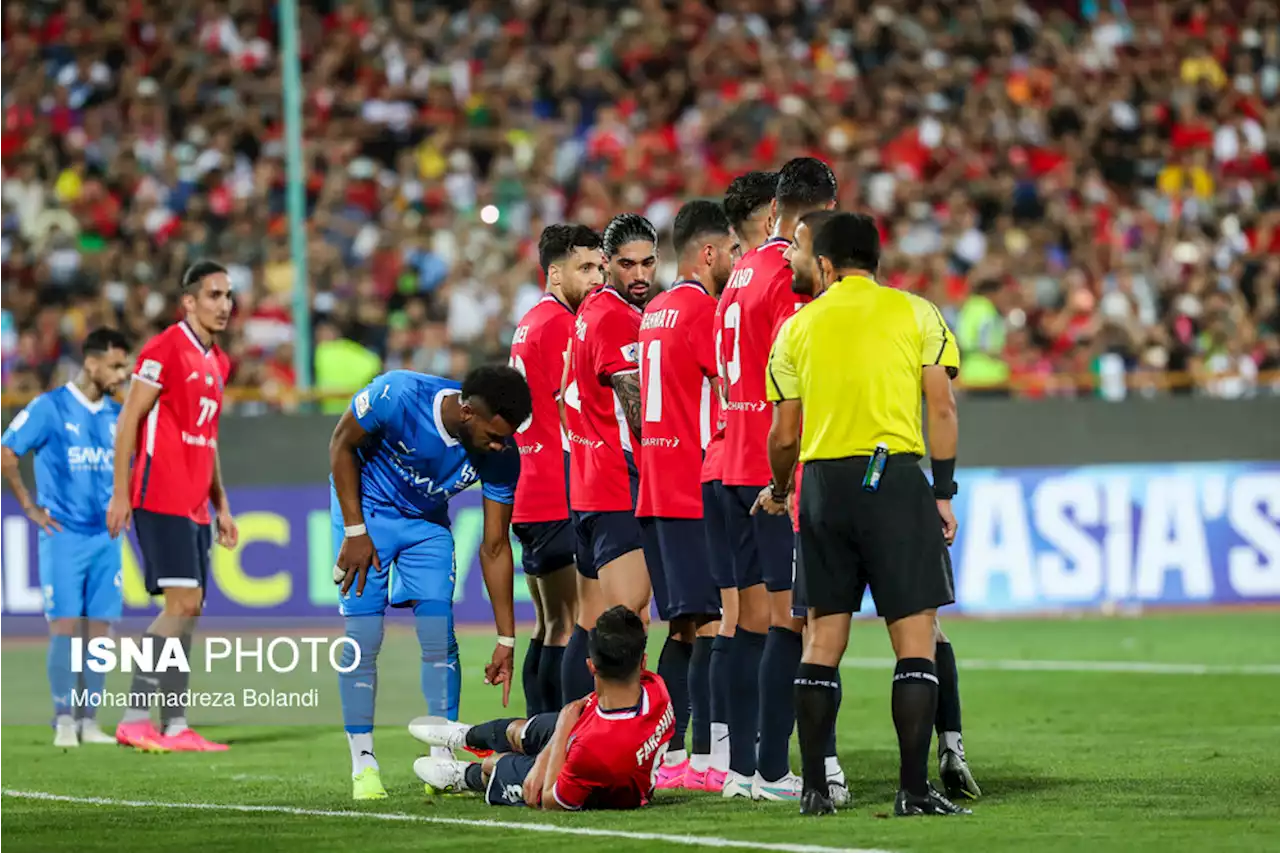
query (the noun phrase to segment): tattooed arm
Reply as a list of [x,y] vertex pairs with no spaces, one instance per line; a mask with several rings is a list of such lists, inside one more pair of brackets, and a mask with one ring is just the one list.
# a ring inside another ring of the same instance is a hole
[[630,428],[633,434],[638,440],[641,436],[641,396],[639,371],[630,371],[625,373],[614,374],[610,379],[613,388],[620,402]]

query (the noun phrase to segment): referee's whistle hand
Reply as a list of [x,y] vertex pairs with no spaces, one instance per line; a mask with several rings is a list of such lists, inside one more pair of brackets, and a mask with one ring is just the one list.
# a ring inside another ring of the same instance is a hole
[[950,546],[955,540],[958,524],[953,513],[950,500],[937,500],[936,502],[944,536],[947,545]]

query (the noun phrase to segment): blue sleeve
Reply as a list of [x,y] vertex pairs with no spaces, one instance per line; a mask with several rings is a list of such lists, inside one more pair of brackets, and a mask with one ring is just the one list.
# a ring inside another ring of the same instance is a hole
[[53,413],[53,404],[42,394],[16,415],[0,438],[0,443],[9,448],[19,457],[44,446],[48,439],[50,426],[54,422]]
[[516,446],[512,443],[503,451],[488,458],[481,477],[483,498],[505,504],[513,504],[515,492],[520,470],[520,456]]
[[378,433],[394,420],[393,415],[401,408],[400,403],[405,391],[405,380],[389,373],[377,377],[354,396],[351,405],[351,411],[357,421],[367,433]]

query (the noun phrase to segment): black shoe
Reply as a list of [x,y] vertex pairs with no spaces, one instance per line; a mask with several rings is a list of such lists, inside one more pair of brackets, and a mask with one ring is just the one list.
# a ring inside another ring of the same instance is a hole
[[916,795],[902,789],[898,791],[895,801],[894,808],[895,815],[900,817],[930,815],[934,816],[957,815],[968,815],[972,814],[971,810],[957,806],[930,785],[926,795]]
[[805,789],[802,794],[800,814],[818,816],[835,814],[836,810],[831,798],[823,792],[811,789]]
[[981,791],[968,766],[962,753],[951,750],[940,750],[939,755],[939,772],[947,797],[954,799],[978,799],[981,795]]

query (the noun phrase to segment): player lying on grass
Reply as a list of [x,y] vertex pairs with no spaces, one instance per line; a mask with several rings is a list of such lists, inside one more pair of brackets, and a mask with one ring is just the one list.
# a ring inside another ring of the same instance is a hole
[[589,637],[589,663],[595,682],[594,692],[565,706],[558,714],[541,714],[526,720],[517,718],[497,719],[473,727],[426,716],[409,724],[415,738],[437,747],[495,751],[481,763],[422,756],[414,765],[415,774],[436,791],[471,791],[483,794],[490,805],[526,805],[550,810],[631,809],[645,805],[652,797],[659,763],[672,735],[674,712],[663,680],[645,669],[645,626],[639,615],[619,604],[600,615]]

